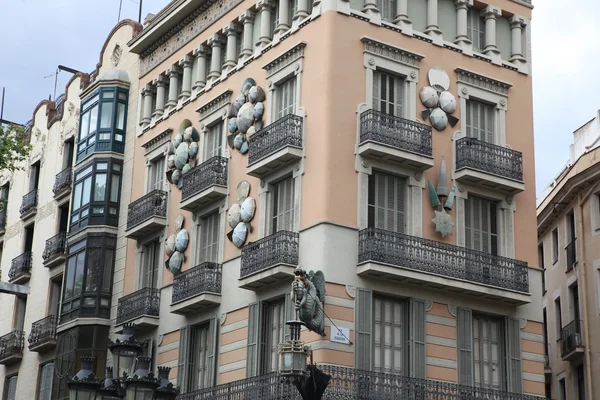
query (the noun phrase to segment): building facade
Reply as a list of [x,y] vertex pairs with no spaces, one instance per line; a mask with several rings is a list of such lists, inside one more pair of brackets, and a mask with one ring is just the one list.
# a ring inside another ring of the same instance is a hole
[[[533,225],[535,210],[530,35],[531,4],[521,0],[491,0],[488,4],[447,0],[378,2],[334,0],[309,1],[174,0],[141,26],[127,21],[113,29],[100,54],[100,63],[79,94],[80,120],[73,152],[73,173],[55,348],[52,399],[66,399],[65,376],[78,372],[78,356],[96,356],[95,372],[101,377],[108,358],[107,340],[122,331],[125,324],[135,323],[137,339],[146,340],[155,366],[171,367],[169,378],[181,388],[181,398],[216,399],[236,391],[276,400],[296,392],[275,378],[280,365],[276,347],[285,339],[293,308],[289,293],[295,267],[323,271],[326,279],[325,337],[303,330],[302,339],[312,347],[312,360],[334,376],[328,390],[332,398],[342,398],[349,391],[371,399],[385,393],[398,397],[428,393],[526,399],[545,395],[541,270],[536,256]],[[22,381],[11,379],[21,364],[3,370],[6,394],[15,380],[19,399]]]
[[600,153],[600,113],[573,133],[574,141],[570,148],[570,160],[546,189],[538,201],[537,215],[538,223],[538,251],[545,278],[543,308],[546,366],[545,372],[548,397],[559,399],[592,399],[600,396],[600,389],[593,378],[599,374],[598,343],[591,334],[599,329],[600,267],[597,238],[600,227],[600,195],[597,158]]

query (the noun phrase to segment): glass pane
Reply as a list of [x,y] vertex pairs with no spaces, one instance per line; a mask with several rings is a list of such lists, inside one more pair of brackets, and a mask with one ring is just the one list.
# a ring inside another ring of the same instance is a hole
[[99,135],[99,140],[106,141],[110,140],[110,133],[103,133]]
[[101,170],[107,170],[108,168],[108,163],[99,163],[96,165],[96,169],[100,171]]
[[116,129],[123,130],[125,129],[125,104],[123,103],[118,103],[117,108],[117,118]]
[[91,176],[87,178],[86,178],[84,182],[83,183],[83,189],[81,205],[84,206],[88,204],[90,200],[91,192],[91,184],[92,178]]
[[75,191],[73,199],[73,210],[76,210],[80,208],[81,204],[81,197],[83,182],[79,182],[75,187]]
[[127,95],[125,94],[127,93],[121,92],[120,91],[118,96],[119,100],[126,100]]
[[73,294],[73,290],[74,280],[76,265],[76,255],[68,260],[67,275],[65,281],[65,289],[64,298],[67,299],[71,298]]
[[118,202],[119,198],[118,197],[119,193],[120,181],[120,176],[118,175],[112,174],[111,186],[110,201],[113,202]]
[[89,128],[89,122],[90,114],[91,113],[87,112],[82,115],[81,120],[81,124],[80,131],[79,140],[81,140],[87,136]]
[[77,257],[76,269],[74,279],[73,294],[76,295],[80,294],[83,286],[83,282],[85,262],[85,257],[86,251],[78,254]]
[[123,135],[119,134],[115,134],[115,140],[119,142],[122,142],[123,140]]
[[100,128],[111,128],[112,123],[113,109],[113,103],[111,102],[103,102],[101,106],[101,115]]
[[102,94],[102,98],[105,99],[113,99],[114,97],[114,91],[104,91]]
[[113,168],[112,166],[113,171],[121,171],[121,164],[115,164],[117,163],[113,164]]
[[85,102],[82,108],[83,109],[85,109],[95,102],[98,101],[99,97],[97,93],[96,95]]
[[90,166],[85,169],[85,170],[78,172],[75,179],[76,181],[80,179],[82,177],[92,172],[93,167],[91,166]]
[[89,127],[90,125],[89,131],[90,133],[95,132],[97,128],[98,111],[98,107],[96,104],[90,111],[90,120]]

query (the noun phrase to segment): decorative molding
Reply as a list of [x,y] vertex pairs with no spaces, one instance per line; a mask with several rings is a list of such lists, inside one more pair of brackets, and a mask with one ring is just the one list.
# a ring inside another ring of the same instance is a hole
[[42,207],[38,207],[35,219],[36,224],[37,223],[51,215],[57,213],[57,209],[56,204],[55,202],[52,202],[48,203]]
[[111,61],[114,67],[115,66],[116,67],[117,66],[119,62],[123,51],[121,46],[118,44],[116,44],[113,50],[111,57]]
[[220,325],[224,325],[225,321],[226,323],[227,314],[226,312],[220,315]]
[[525,318],[520,318],[520,329],[524,329],[526,327],[527,323],[527,319]]
[[200,113],[202,118],[204,118],[213,113],[216,112],[225,106],[229,106],[231,99],[232,90],[227,90],[222,93],[206,103],[198,108],[196,112]]
[[157,346],[161,346],[164,336],[163,334],[159,334],[157,337]]
[[456,68],[455,71],[458,75],[458,82],[469,85],[474,86],[487,91],[507,96],[509,88],[512,87],[512,84],[492,78],[467,70],[460,68]]
[[364,44],[364,52],[379,56],[414,67],[418,67],[424,56],[395,46],[384,43],[368,37],[363,36],[361,40]]
[[431,310],[433,306],[433,302],[430,300],[425,300],[425,310],[426,312]]
[[[262,67],[263,69],[267,71],[267,76],[270,77],[271,76],[300,59],[304,57],[304,49],[306,46],[306,42],[300,42],[287,51],[276,58]],[[296,69],[296,73],[300,71],[299,65]]]
[[169,128],[160,133],[158,135],[141,145],[145,150],[146,154],[154,150],[159,147],[163,144],[169,141],[171,135],[174,130]]
[[191,41],[235,7],[243,1],[241,0],[209,0],[200,4],[197,8],[190,12],[185,14],[184,18],[172,28],[170,29],[140,54],[140,76],[143,76]]
[[345,285],[345,288],[347,295],[354,299],[356,295],[356,287],[351,285]]
[[18,235],[23,229],[23,222],[19,219],[17,222],[5,230],[4,239],[5,243],[12,238]]
[[451,315],[455,317],[457,316],[457,307],[454,305],[448,304],[448,310]]

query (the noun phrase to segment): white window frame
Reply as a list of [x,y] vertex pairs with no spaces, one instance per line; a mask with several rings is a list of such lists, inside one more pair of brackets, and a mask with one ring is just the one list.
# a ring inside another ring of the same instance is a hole
[[[145,250],[150,243],[154,241],[158,241],[160,248],[159,254],[164,254],[165,235],[164,229],[163,232],[156,233],[153,235],[137,240],[136,264],[137,266],[135,270],[135,285],[136,291],[143,289],[141,282],[143,266],[145,264],[146,258]],[[163,271],[166,269],[161,267],[160,263],[157,272],[157,288],[160,289],[163,287]]]
[[296,78],[295,99],[296,110],[295,115],[303,116],[304,112],[301,106],[301,96],[302,78],[305,42],[301,42],[263,67],[267,72],[267,83],[268,89],[267,98],[270,99],[268,109],[268,120],[270,124],[277,120],[276,91],[279,86],[294,77]]
[[222,123],[221,152],[221,156],[228,158],[230,158],[229,150],[226,148],[227,138],[227,114],[228,114],[232,91],[231,90],[227,90],[214,98],[196,110],[196,111],[200,113],[200,133],[199,152],[201,162],[208,161],[204,159],[206,152],[206,141],[207,136],[210,132],[210,128],[219,123]]
[[285,168],[278,170],[262,181],[258,191],[259,199],[259,215],[261,216],[259,224],[259,236],[260,238],[274,234],[273,229],[274,193],[276,187],[276,183],[291,176],[293,180],[294,194],[294,206],[293,210],[294,216],[292,232],[299,232],[300,228],[301,206],[300,208],[301,200],[302,180],[303,170],[295,168],[294,164]]
[[219,225],[218,234],[219,241],[218,246],[218,250],[217,263],[222,263],[225,248],[226,226],[227,222],[226,213],[228,201],[224,200],[221,204],[212,204],[195,211],[192,215],[193,227],[191,244],[193,244],[190,255],[192,263],[189,268],[193,268],[205,261],[200,258],[202,240],[201,236],[202,232],[202,219],[216,212],[218,213],[218,221]]
[[[152,163],[156,162],[160,158],[164,158],[165,172],[166,174],[166,167],[170,138],[169,131],[166,131],[161,139],[155,144],[149,145],[150,149],[146,151],[145,156],[146,169],[144,179],[144,194],[147,194],[150,190],[150,168],[152,167]],[[163,187],[160,189],[166,192],[170,192],[170,187],[165,176],[163,179]]]

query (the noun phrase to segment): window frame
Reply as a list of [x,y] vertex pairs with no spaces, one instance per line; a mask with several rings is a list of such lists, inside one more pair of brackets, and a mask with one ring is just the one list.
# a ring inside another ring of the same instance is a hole
[[[16,392],[17,387],[18,383],[18,373],[8,376],[5,377],[5,383],[4,388],[5,386],[3,397],[6,400],[16,400]],[[15,379],[15,396],[11,399],[9,398],[10,384],[11,380],[12,380]]]
[[39,370],[38,377],[38,381],[36,393],[36,400],[43,400],[46,398],[42,398],[42,394],[41,391],[45,388],[42,387],[43,381],[43,376],[44,370],[47,366],[52,365],[52,374],[50,378],[50,383],[48,387],[44,389],[49,390],[47,399],[50,400],[52,399],[52,391],[54,371],[54,360],[47,362],[39,365],[38,372]]
[[552,259],[553,265],[557,264],[560,258],[560,254],[559,247],[560,239],[558,226],[557,226],[551,231],[552,249]]
[[162,259],[160,256],[164,254],[165,236],[164,231],[150,236],[142,238],[137,241],[138,244],[136,258],[136,264],[137,266],[135,276],[135,284],[136,290],[140,290],[144,288],[142,285],[143,278],[142,277],[147,264],[147,247],[154,242],[157,242],[159,246],[159,261],[157,270],[157,274],[155,278],[156,282],[156,288],[161,288],[163,284],[162,283],[164,268],[161,268],[162,263]]

